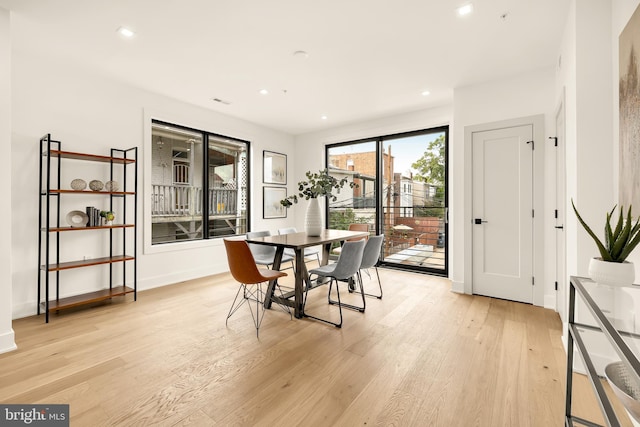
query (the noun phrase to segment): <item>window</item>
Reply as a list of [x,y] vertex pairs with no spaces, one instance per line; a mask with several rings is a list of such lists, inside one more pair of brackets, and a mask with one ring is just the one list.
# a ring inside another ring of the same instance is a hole
[[152,245],[165,244],[180,241],[214,238],[246,233],[248,205],[248,142],[154,120],[152,124],[152,195]]
[[381,260],[382,264],[411,270],[426,271],[437,274],[447,275],[448,270],[447,177],[448,126],[379,137],[371,139],[326,145],[326,163],[331,174],[339,179],[345,176],[351,177],[360,186],[350,192],[344,192],[338,201],[329,203],[328,210],[328,224],[330,228],[346,229],[350,223],[367,223],[372,231],[386,235]]

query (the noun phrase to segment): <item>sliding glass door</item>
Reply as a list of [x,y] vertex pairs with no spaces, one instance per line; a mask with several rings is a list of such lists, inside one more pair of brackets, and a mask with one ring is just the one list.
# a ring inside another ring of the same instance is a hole
[[372,233],[385,235],[381,259],[383,265],[444,275],[448,274],[447,251],[448,244],[447,203],[447,160],[448,126],[433,129],[379,137],[371,139],[330,145],[326,149],[327,163],[330,173],[338,178],[349,176],[359,185],[349,200],[343,198],[329,205],[327,216],[330,228],[347,229],[351,223],[368,223]]
[[376,178],[377,171],[378,143],[374,140],[369,140],[351,143],[335,145],[327,148],[327,154],[328,158],[327,165],[330,174],[338,179],[346,177],[358,185],[345,198],[345,194],[338,194],[336,201],[329,203],[328,226],[334,229],[348,229],[350,224],[359,223],[369,224],[370,231],[376,231],[378,211],[377,207],[378,203],[377,194],[378,182]]

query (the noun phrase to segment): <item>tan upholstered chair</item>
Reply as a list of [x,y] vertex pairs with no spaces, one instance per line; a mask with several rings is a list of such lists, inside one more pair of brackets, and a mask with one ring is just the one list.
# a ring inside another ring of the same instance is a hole
[[[228,262],[231,273],[235,280],[240,283],[237,293],[226,319],[226,324],[228,324],[228,319],[246,302],[249,307],[256,329],[256,336],[258,336],[261,323],[265,312],[264,303],[265,292],[262,288],[262,284],[283,277],[287,276],[287,273],[262,268],[258,268],[247,243],[243,240],[236,240],[224,239]],[[290,308],[286,306],[281,306],[288,312],[291,318]],[[251,307],[255,301],[256,311],[254,312]],[[276,288],[282,293],[276,280]],[[242,290],[242,296],[240,301],[237,300]]]
[[[351,231],[369,231],[369,224],[363,223],[353,223],[349,225],[348,230]],[[332,253],[336,254],[340,254],[342,250],[342,247],[337,247],[332,250]],[[349,241],[355,241],[363,239],[367,240],[366,239],[369,237],[360,237],[358,238],[354,238],[346,240]]]

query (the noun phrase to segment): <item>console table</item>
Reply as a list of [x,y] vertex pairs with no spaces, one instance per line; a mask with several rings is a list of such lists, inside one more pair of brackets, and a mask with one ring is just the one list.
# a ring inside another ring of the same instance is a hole
[[[631,376],[640,384],[640,365],[639,356],[633,341],[640,342],[640,336],[633,331],[636,325],[620,325],[619,319],[615,317],[616,310],[602,310],[597,301],[597,292],[605,292],[612,296],[615,305],[617,300],[631,306],[631,312],[638,313],[634,300],[640,301],[640,286],[604,287],[587,278],[573,276],[570,278],[568,328],[566,394],[565,426],[572,426],[576,423],[580,425],[593,426],[600,425],[572,414],[572,388],[574,347],[582,359],[587,376],[593,388],[607,426],[630,425],[630,417],[622,408],[622,404],[614,404],[618,398],[609,387],[605,387],[606,379],[603,370],[599,372],[596,368],[592,357],[595,344],[587,342],[584,337],[586,331],[593,331],[604,336],[611,347],[610,349],[617,359],[623,363]],[[595,320],[594,325],[576,322],[576,306],[578,301],[582,301]]]

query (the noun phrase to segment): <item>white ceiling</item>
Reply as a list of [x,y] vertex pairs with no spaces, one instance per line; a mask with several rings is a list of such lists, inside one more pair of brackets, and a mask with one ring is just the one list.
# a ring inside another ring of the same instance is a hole
[[[41,51],[54,52],[79,67],[87,67],[138,87],[295,135],[367,119],[372,119],[451,103],[454,88],[503,78],[555,65],[570,0],[474,0],[474,14],[460,18],[454,9],[467,1],[448,0],[246,0],[0,0],[0,7],[11,10],[14,29],[12,42],[15,52]],[[135,38],[126,39],[115,32],[122,25],[136,32]],[[299,49],[309,53],[306,59],[292,55]],[[214,102],[212,97],[230,101],[230,106]],[[259,89],[269,89],[269,95],[260,95]],[[431,95],[421,96],[426,89]]]

